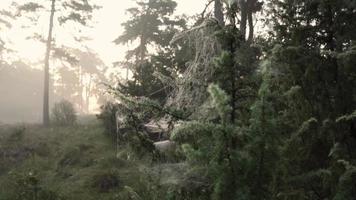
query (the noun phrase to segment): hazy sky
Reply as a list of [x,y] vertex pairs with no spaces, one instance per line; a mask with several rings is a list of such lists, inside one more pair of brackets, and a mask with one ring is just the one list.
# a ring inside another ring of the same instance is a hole
[[[82,28],[81,26],[72,24],[61,26],[55,20],[54,33],[54,38],[57,46],[63,45],[78,48],[88,47],[98,53],[107,66],[111,67],[113,62],[122,60],[128,48],[127,46],[117,46],[112,41],[118,37],[123,31],[121,24],[129,18],[125,10],[136,5],[134,0],[91,0],[96,4],[103,8],[95,11],[91,28]],[[38,17],[35,23],[29,21],[24,16],[11,22],[13,27],[10,29],[4,29],[1,26],[0,37],[5,41],[7,46],[15,52],[3,55],[8,62],[15,61],[20,59],[36,68],[43,69],[43,62],[45,51],[45,44],[31,39],[25,38],[37,33],[47,38],[49,19],[49,10],[35,13]],[[206,0],[175,0],[178,4],[176,15],[184,14],[193,15],[202,12],[205,6]],[[0,0],[0,10],[15,9],[10,6],[11,2],[15,2],[22,5],[30,0]],[[73,36],[84,36],[93,39],[86,42],[78,43],[73,40]],[[51,69],[53,70],[60,66],[60,63],[51,63]],[[50,0],[40,0],[47,3],[46,9],[50,9]],[[97,108],[95,101],[92,101],[92,107]],[[61,12],[56,12],[56,18]],[[40,116],[40,109],[36,115]],[[35,102],[26,102],[31,105]],[[41,101],[36,101],[36,106]],[[35,2],[38,0],[31,0]],[[59,3],[61,0],[57,0]]]
[[[103,7],[101,9],[96,11],[94,17],[95,23],[93,24],[93,28],[82,31],[83,35],[93,38],[93,40],[82,46],[87,45],[99,54],[106,64],[110,66],[112,62],[122,59],[127,48],[114,45],[112,41],[123,32],[121,25],[128,17],[125,12],[125,10],[135,5],[134,0],[95,0],[95,3]],[[48,22],[48,13],[41,13],[38,24],[33,30],[29,29],[23,30],[20,28],[22,24],[18,24],[10,31],[3,32],[2,35],[10,39],[13,43],[11,47],[18,51],[19,56],[33,62],[37,61],[43,57],[45,49],[44,45],[39,43],[23,39],[27,36],[31,34],[31,31],[35,31],[47,36]],[[183,14],[192,15],[202,11],[207,0],[175,0],[178,4],[177,10],[177,14]],[[54,30],[56,40],[60,43],[71,44],[70,39],[74,32],[78,32],[78,30],[68,30],[69,27],[60,27],[57,25]],[[0,0],[0,8],[3,9],[13,0]],[[26,0],[16,0],[16,2],[21,3],[28,1]],[[76,29],[74,27],[69,29]]]
[[[98,50],[103,57],[103,59],[112,61],[117,60],[118,57],[123,57],[124,52],[128,49],[116,46],[111,42],[123,31],[121,25],[128,17],[125,12],[126,9],[131,7],[135,5],[133,0],[101,0],[100,3],[104,7],[98,12],[97,19],[99,22],[96,26],[92,36],[96,38],[91,44],[94,48]],[[206,0],[175,0],[178,4],[177,13],[184,13],[190,15],[200,12],[203,8]]]

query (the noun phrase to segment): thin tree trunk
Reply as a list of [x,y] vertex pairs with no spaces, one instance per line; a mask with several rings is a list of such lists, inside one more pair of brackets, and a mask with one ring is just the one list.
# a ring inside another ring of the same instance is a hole
[[145,19],[144,20],[142,24],[142,27],[140,39],[140,45],[139,49],[140,48],[139,52],[140,60],[140,65],[142,65],[146,55],[146,48],[147,42],[145,33],[146,31],[146,23],[147,23]]
[[90,108],[90,103],[91,89],[92,79],[92,75],[90,74],[88,86],[86,90],[86,112],[88,115]]
[[126,70],[126,82],[128,82],[129,76],[129,67],[127,67]]
[[144,35],[142,33],[140,40],[140,64],[142,65],[144,61],[145,57],[146,47],[146,40]]
[[244,40],[246,37],[246,33],[247,17],[247,9],[248,11],[247,6],[248,8],[246,0],[239,0],[240,7],[241,13],[240,24],[240,28],[241,34]]
[[47,42],[47,46],[45,59],[44,78],[44,89],[43,108],[43,124],[44,126],[48,126],[50,124],[49,113],[49,66],[49,62],[50,54],[52,46],[52,40],[53,24],[55,9],[55,1],[57,0],[52,0],[51,13],[50,15],[49,30]]
[[248,11],[248,19],[249,31],[248,42],[252,42],[252,41],[254,37],[254,31],[253,18],[253,14],[251,6],[249,6]]
[[84,86],[83,81],[83,75],[81,66],[79,64],[78,69],[79,85],[79,108],[81,113],[84,113],[83,109],[84,105],[83,96],[83,86],[84,88],[83,84]]
[[[236,96],[238,85],[237,87],[236,77],[238,76],[237,72],[238,64],[234,62],[233,62],[231,67],[230,70],[231,88],[231,102],[230,100],[231,111],[230,115],[231,119],[231,123],[233,124],[235,123],[236,115]],[[229,50],[231,54],[233,61],[236,53],[236,39],[234,38],[232,38],[230,42]],[[234,30],[235,32],[237,28],[235,24],[234,26]]]
[[215,0],[214,15],[217,20],[219,24],[219,25],[224,26],[224,21],[223,6],[221,0]]

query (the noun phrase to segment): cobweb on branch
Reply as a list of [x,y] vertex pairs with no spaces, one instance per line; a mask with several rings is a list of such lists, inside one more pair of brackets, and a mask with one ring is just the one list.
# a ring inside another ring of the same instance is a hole
[[205,101],[208,96],[207,89],[208,85],[212,82],[213,75],[216,69],[214,65],[214,59],[222,49],[215,34],[218,27],[218,22],[214,19],[207,19],[201,24],[187,31],[180,33],[173,38],[172,43],[182,39],[187,39],[191,45],[195,47],[195,55],[194,60],[190,61],[186,70],[180,77],[176,79],[175,87],[167,102],[167,106],[172,106],[180,109],[187,110],[192,113]]

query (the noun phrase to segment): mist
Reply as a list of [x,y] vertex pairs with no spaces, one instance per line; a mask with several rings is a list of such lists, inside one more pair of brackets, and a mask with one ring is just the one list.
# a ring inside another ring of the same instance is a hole
[[[125,61],[126,45],[116,45],[113,40],[124,31],[122,25],[128,18],[126,10],[136,4],[132,0],[121,2],[107,0],[105,1],[92,1],[99,8],[89,14],[92,18],[86,25],[70,22],[62,25],[58,20],[54,19],[53,36],[54,45],[51,52],[50,63],[49,106],[51,110],[56,102],[67,100],[73,104],[78,115],[87,115],[99,113],[100,105],[112,98],[106,94],[104,85],[113,83],[119,79],[126,78],[125,66],[119,66],[114,63]],[[0,69],[0,88],[1,94],[0,103],[0,123],[41,123],[43,114],[44,72],[44,65],[43,61],[46,50],[45,40],[48,35],[49,3],[40,6],[47,6],[46,9],[27,8],[28,10],[20,7],[28,2],[20,0],[16,1],[5,0],[0,3],[1,14],[0,19],[1,58]],[[177,9],[177,15],[188,14],[194,14],[194,9],[189,5],[204,5],[204,1],[197,1],[192,4],[185,0],[179,2]],[[59,10],[54,17],[59,19],[67,14]]]
[[0,200],[298,200],[356,200],[356,0],[109,0],[0,0]]

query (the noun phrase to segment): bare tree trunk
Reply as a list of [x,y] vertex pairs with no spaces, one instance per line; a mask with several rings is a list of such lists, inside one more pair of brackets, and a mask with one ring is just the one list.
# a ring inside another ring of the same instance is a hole
[[90,108],[90,101],[91,91],[92,79],[92,75],[90,74],[88,86],[86,90],[86,112],[88,115]]
[[127,67],[126,70],[126,82],[128,82],[128,81],[129,77],[128,79],[129,75],[129,67]]
[[219,25],[224,26],[224,21],[223,6],[221,0],[215,0],[214,15],[215,17],[218,21]]
[[140,40],[140,64],[142,65],[144,61],[145,57],[146,49],[146,40],[144,35],[142,33]]
[[244,40],[246,37],[246,33],[247,17],[248,12],[247,14],[247,12],[248,8],[246,0],[239,0],[240,8],[241,9],[240,28],[241,34]]
[[52,0],[51,10],[49,26],[49,30],[47,42],[47,46],[45,59],[44,77],[44,89],[43,108],[43,124],[44,126],[48,126],[50,124],[49,113],[49,66],[49,62],[50,54],[52,46],[52,40],[53,24],[55,9],[55,1],[57,0]]
[[253,13],[251,7],[248,10],[248,17],[249,31],[248,42],[252,42],[252,41],[254,37],[254,32],[253,17]]
[[146,31],[146,24],[144,23],[147,23],[145,19],[144,20],[142,24],[142,25],[141,29],[142,27],[140,38],[140,45],[139,49],[140,48],[139,52],[140,60],[140,65],[142,65],[146,55],[146,48],[147,42],[145,33]]
[[83,110],[84,105],[83,96],[83,86],[84,88],[83,84],[84,86],[83,81],[83,77],[82,68],[79,64],[78,69],[79,85],[79,104],[78,102],[79,106],[79,112],[81,113],[85,112]]

